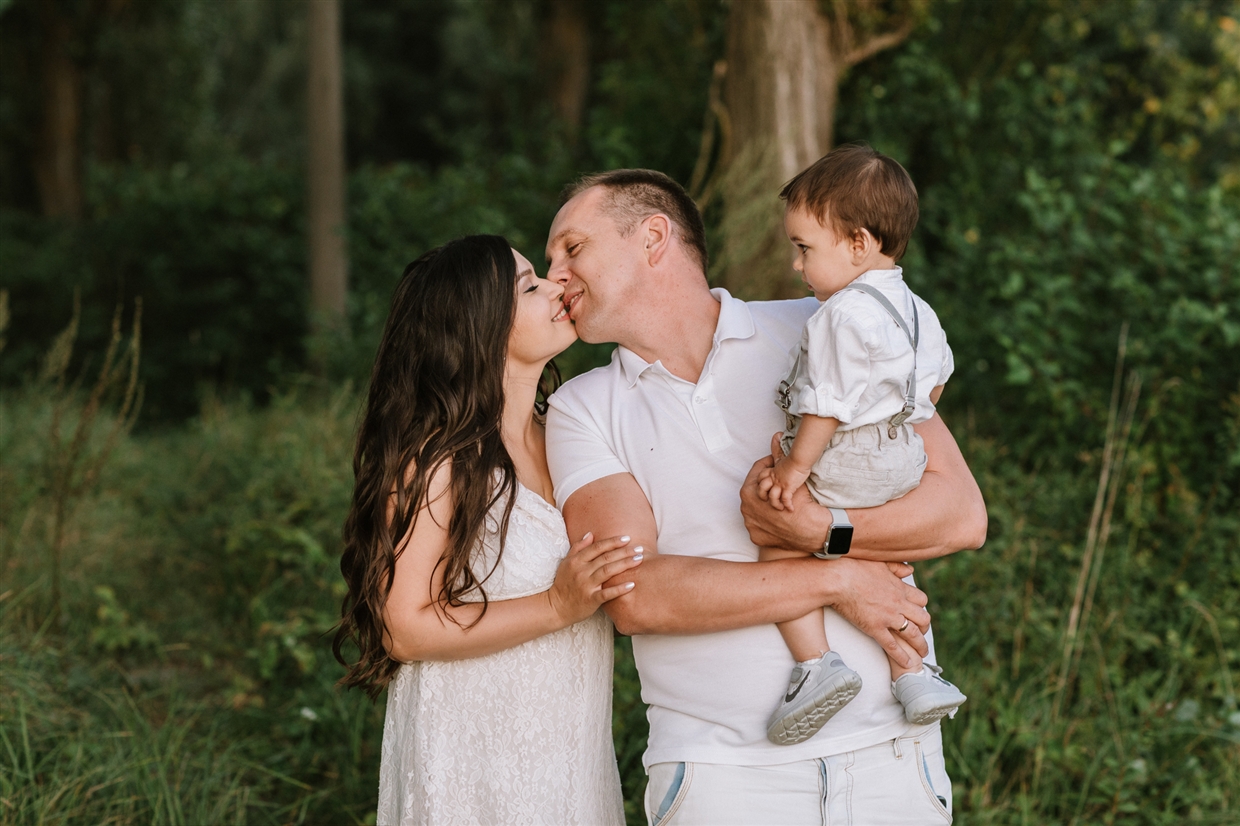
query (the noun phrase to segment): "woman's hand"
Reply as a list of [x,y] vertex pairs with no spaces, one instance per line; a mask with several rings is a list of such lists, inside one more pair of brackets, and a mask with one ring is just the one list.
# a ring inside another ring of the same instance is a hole
[[587,533],[579,542],[573,545],[559,566],[554,583],[547,593],[552,609],[563,622],[566,627],[592,616],[600,605],[630,591],[636,583],[628,582],[605,588],[602,583],[641,563],[643,547],[629,548],[630,536],[620,536],[594,542],[592,533]]

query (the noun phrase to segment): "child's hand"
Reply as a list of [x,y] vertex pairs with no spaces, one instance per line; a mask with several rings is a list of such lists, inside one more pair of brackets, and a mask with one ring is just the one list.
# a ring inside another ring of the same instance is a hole
[[793,511],[793,493],[808,479],[808,472],[803,472],[794,467],[793,463],[785,457],[781,457],[772,468],[764,469],[760,474],[758,480],[758,495],[776,509]]
[[[766,468],[761,471],[758,477],[757,490],[759,497],[764,501],[770,501],[770,492],[775,482],[772,468]],[[772,504],[779,508],[777,502]]]
[[809,473],[798,468],[786,457],[776,463],[771,470],[772,484],[768,493],[768,500],[775,509],[793,511],[793,493],[807,481]]

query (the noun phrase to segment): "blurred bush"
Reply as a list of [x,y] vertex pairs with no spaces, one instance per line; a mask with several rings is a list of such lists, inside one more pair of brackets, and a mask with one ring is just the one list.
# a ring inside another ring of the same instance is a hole
[[465,234],[502,234],[533,260],[541,260],[545,229],[554,213],[559,185],[570,176],[566,168],[539,166],[513,155],[484,166],[446,167],[434,173],[412,164],[361,168],[350,183],[350,333],[327,342],[308,341],[302,182],[299,171],[233,156],[200,167],[178,164],[164,170],[125,166],[97,167],[90,183],[90,217],[79,226],[66,226],[11,210],[0,210],[0,271],[12,306],[11,343],[0,366],[0,381],[12,386],[33,375],[56,330],[64,326],[78,290],[84,307],[78,334],[87,352],[106,343],[113,305],[141,295],[146,309],[142,376],[146,387],[145,422],[186,419],[197,411],[204,393],[239,395],[264,403],[305,365],[306,347],[322,347],[328,354],[333,378],[366,379],[393,290],[405,266],[429,248]]
[[90,218],[76,227],[53,223],[10,210],[0,212],[0,265],[11,293],[12,343],[0,369],[0,378],[11,384],[32,372],[53,332],[64,326],[75,289],[82,293],[83,313],[79,335],[87,350],[106,341],[112,307],[140,295],[146,308],[142,377],[148,389],[145,416],[149,420],[181,419],[195,412],[204,386],[266,399],[279,376],[301,365],[307,298],[300,175],[277,166],[230,157],[192,167],[183,162],[161,170],[133,165],[95,168],[88,191]]
[[937,308],[955,352],[957,370],[943,399],[951,422],[967,412],[981,429],[1016,447],[1026,462],[1070,461],[1083,450],[1098,452],[1119,332],[1128,323],[1128,363],[1144,376],[1144,438],[1157,456],[1164,485],[1184,478],[1198,490],[1239,487],[1230,423],[1240,413],[1229,400],[1240,388],[1240,276],[1240,29],[1231,3],[1133,3],[1066,5],[1014,0],[997,16],[972,14],[968,3],[934,3],[929,21],[905,46],[850,79],[842,88],[840,140],[866,139],[905,163],[920,191],[922,218],[905,264],[909,283]]
[[[937,307],[952,340],[959,367],[943,403],[951,420],[970,414],[976,426],[1017,447],[1023,460],[1073,462],[1085,448],[1073,435],[1083,429],[1101,432],[1119,329],[1129,324],[1129,363],[1144,375],[1144,438],[1157,445],[1166,482],[1179,477],[1198,492],[1237,486],[1234,443],[1225,441],[1238,412],[1227,400],[1240,389],[1232,364],[1240,361],[1240,289],[1234,263],[1240,253],[1240,63],[1240,27],[1219,3],[1060,6],[1043,0],[1015,0],[1001,20],[969,13],[969,3],[933,3],[926,23],[900,49],[853,72],[841,86],[839,140],[866,139],[905,162],[922,192],[922,220],[905,263],[910,283]],[[598,53],[595,99],[575,148],[532,96],[537,73],[518,45],[537,42],[539,19],[513,10],[399,3],[354,17],[355,35],[377,38],[374,54],[357,56],[356,95],[407,107],[404,95],[425,96],[425,83],[403,90],[382,68],[409,44],[377,34],[398,19],[440,25],[441,79],[456,90],[420,121],[418,141],[435,143],[435,163],[358,161],[349,187],[350,331],[328,340],[307,340],[302,179],[299,164],[200,139],[193,163],[94,163],[89,167],[87,220],[75,228],[0,209],[0,280],[11,289],[12,343],[0,366],[0,381],[10,387],[32,372],[53,331],[64,324],[74,288],[83,289],[82,339],[101,344],[112,306],[140,294],[146,302],[145,423],[186,419],[206,392],[266,402],[319,352],[331,378],[364,383],[392,289],[404,265],[431,246],[471,232],[499,232],[537,262],[560,187],[582,168],[648,163],[688,176],[713,51],[719,50],[725,14],[688,0],[652,6],[629,18],[614,3],[598,11],[609,38]],[[385,159],[397,151],[380,123],[369,116],[357,125],[359,145]],[[578,346],[563,360],[570,374],[599,364],[611,348]],[[654,21],[688,45],[678,52],[643,26]],[[675,75],[694,89],[695,109],[664,78]],[[485,61],[468,61],[462,43],[487,50]],[[509,126],[482,117],[488,100]]]
[[[354,822],[372,808],[383,710],[361,695],[336,691],[339,668],[331,657],[328,633],[336,621],[344,588],[334,551],[351,491],[350,456],[357,397],[348,391],[326,398],[279,395],[264,409],[206,399],[202,414],[184,428],[121,438],[96,487],[76,508],[65,547],[64,628],[51,628],[46,553],[52,501],[33,483],[45,459],[49,403],[38,388],[5,394],[0,408],[0,487],[27,493],[6,502],[0,526],[0,659],[7,695],[0,694],[0,732],[15,748],[0,766],[0,778],[22,778],[14,798],[27,813],[77,812],[69,822],[102,822],[114,810],[117,822],[216,822],[190,814],[160,815],[160,806],[218,803],[229,819],[300,822],[313,807],[316,822]],[[156,758],[162,788],[135,792],[149,755],[162,744]],[[65,689],[48,692],[22,687],[48,681],[58,669],[69,677]],[[107,791],[78,788],[73,778],[97,777]],[[60,808],[57,795],[68,790],[77,808]]]
[[[1230,562],[1240,521],[1234,511],[1211,501],[1182,497],[1172,503],[1162,496],[1156,461],[1148,447],[1135,450],[1115,479],[1116,504],[1091,558],[1082,554],[1099,476],[1070,469],[1023,470],[1005,444],[964,436],[963,447],[987,497],[991,531],[985,550],[918,564],[918,584],[930,594],[937,653],[950,676],[970,698],[953,721],[944,721],[945,746],[954,788],[958,823],[1082,823],[1167,824],[1234,821],[1240,786],[1240,717],[1234,677],[1240,664],[1240,620],[1227,608],[1240,590],[1240,569]],[[1084,566],[1093,590],[1077,592]],[[1069,617],[1079,609],[1077,634],[1068,635]]]

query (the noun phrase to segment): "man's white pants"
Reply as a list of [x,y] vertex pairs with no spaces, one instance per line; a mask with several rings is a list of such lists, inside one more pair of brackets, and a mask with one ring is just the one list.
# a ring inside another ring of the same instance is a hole
[[644,806],[650,826],[758,826],[764,824],[787,826],[871,826],[951,823],[951,785],[945,769],[940,729],[936,723],[903,737],[849,753],[773,766],[739,766],[699,763],[661,763],[650,766]]

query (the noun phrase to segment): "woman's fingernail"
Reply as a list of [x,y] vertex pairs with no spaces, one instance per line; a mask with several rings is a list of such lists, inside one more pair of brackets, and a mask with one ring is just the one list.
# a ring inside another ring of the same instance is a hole
[[626,535],[619,537],[619,541],[624,542],[626,543],[630,541],[630,537]]
[[629,582],[625,584],[625,586],[626,590],[630,590],[635,587],[635,583],[633,582]]
[[588,531],[583,535],[582,540],[583,542],[588,541],[592,538],[593,534]]
[[635,554],[639,556],[643,553],[644,547],[639,545],[633,549]]
[[635,554],[632,558],[634,562],[639,562],[643,559],[643,555],[639,553]]

